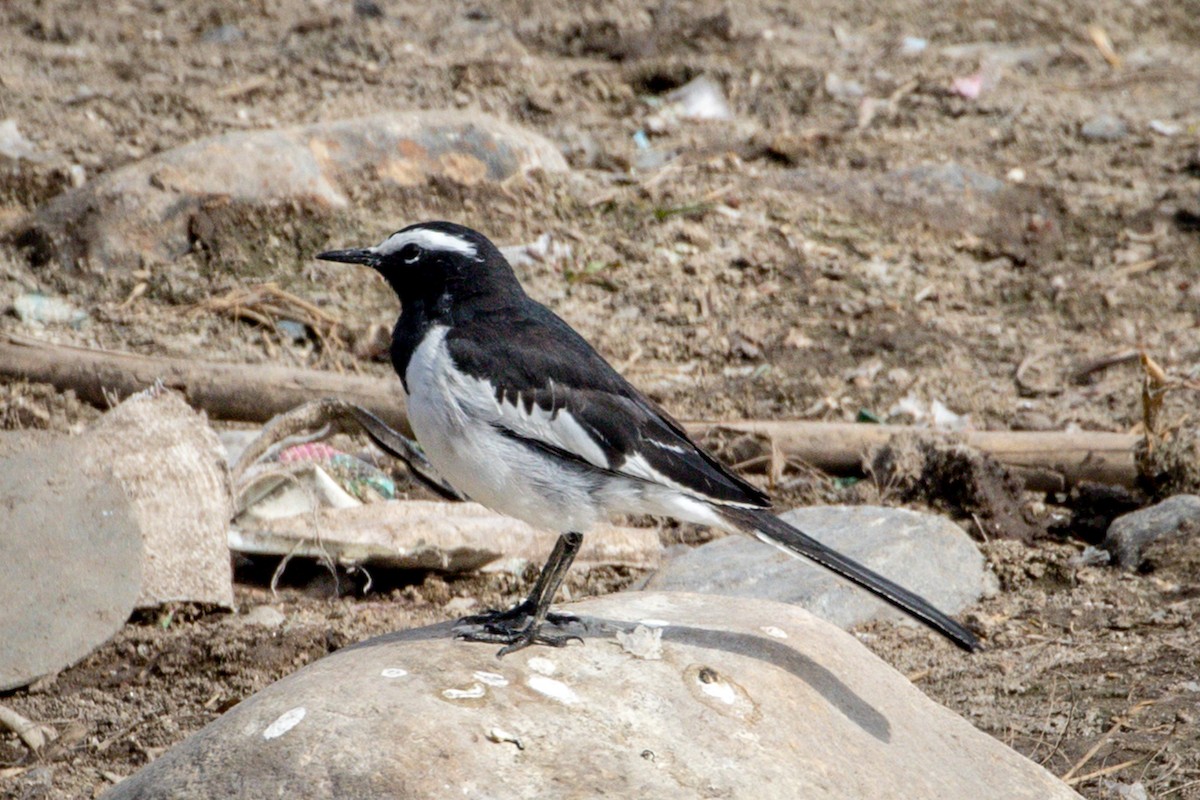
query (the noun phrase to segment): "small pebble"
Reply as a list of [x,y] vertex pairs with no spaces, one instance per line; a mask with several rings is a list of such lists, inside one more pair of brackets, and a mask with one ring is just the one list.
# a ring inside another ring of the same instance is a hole
[[37,292],[30,292],[13,299],[13,309],[18,318],[26,324],[39,325],[68,325],[78,328],[89,319],[87,313],[79,309],[62,299]]
[[1084,122],[1080,130],[1080,134],[1084,139],[1095,142],[1113,142],[1118,141],[1126,137],[1128,133],[1128,126],[1122,119],[1109,114],[1100,114]]
[[1149,127],[1151,131],[1160,135],[1169,137],[1179,134],[1182,130],[1182,126],[1178,124],[1155,119],[1149,122]]
[[276,326],[279,332],[294,342],[302,342],[308,339],[308,329],[306,325],[298,321],[287,319],[277,321]]
[[240,40],[245,37],[245,33],[238,27],[234,25],[228,24],[212,28],[202,33],[200,38],[202,42],[214,44],[229,44]]
[[843,79],[835,73],[826,73],[824,84],[825,90],[830,97],[843,101],[856,101],[864,96],[865,90],[861,83],[852,79]]
[[239,623],[246,626],[256,626],[268,628],[277,628],[283,625],[287,618],[283,613],[268,605],[261,605],[234,619]]

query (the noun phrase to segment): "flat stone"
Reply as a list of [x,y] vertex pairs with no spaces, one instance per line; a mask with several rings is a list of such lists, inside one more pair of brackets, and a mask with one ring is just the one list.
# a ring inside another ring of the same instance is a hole
[[[947,614],[956,614],[996,589],[995,577],[986,569],[984,558],[972,540],[956,524],[942,517],[901,509],[870,506],[816,506],[789,511],[781,517],[819,541],[922,596]],[[646,589],[705,593],[775,600],[800,606],[837,625],[847,629],[877,618],[906,619],[900,612],[807,559],[794,557],[751,538],[736,535],[718,539],[670,560],[646,582]]]
[[339,651],[260,691],[102,796],[107,800],[166,798],[185,800],[255,797],[496,798],[650,797],[663,800],[704,797],[910,799],[989,797],[1053,799],[1079,796],[1051,774],[932,701],[853,638],[795,607],[748,599],[638,592],[614,595],[568,606],[580,619],[584,642],[561,649],[534,647],[497,660],[496,646],[452,640],[449,624],[390,634]]
[[1128,126],[1121,118],[1108,114],[1100,114],[1089,119],[1081,125],[1080,134],[1085,140],[1096,142],[1112,142],[1119,141],[1127,136],[1129,131]]
[[1167,537],[1200,534],[1200,496],[1180,493],[1154,505],[1115,518],[1107,530],[1103,546],[1111,553],[1118,564],[1124,569],[1136,569],[1142,562],[1144,553],[1147,547],[1154,542]]
[[211,205],[231,202],[263,208],[292,202],[326,210],[348,208],[350,195],[367,178],[380,189],[423,185],[436,177],[468,185],[501,180],[533,168],[562,172],[567,166],[555,146],[539,135],[477,112],[409,111],[288,128],[229,133],[198,140],[113,171],[50,201],[13,235],[15,243],[29,249],[35,265],[54,261],[71,270],[86,263],[92,269],[136,268],[144,262],[170,262],[192,249],[199,220]]
[[[245,554],[331,558],[341,564],[366,564],[398,569],[436,570],[455,574],[485,569],[521,572],[528,563],[542,564],[559,535],[492,511],[476,503],[406,500],[373,503],[345,508],[320,508],[294,516],[275,519],[256,519],[247,513],[239,517],[229,531],[229,549]],[[653,568],[661,564],[661,546],[656,529],[599,524],[586,537],[575,563],[579,567],[606,565]]]
[[119,482],[110,476],[80,470],[78,455],[67,441],[59,441],[0,459],[0,505],[4,510],[4,531],[0,540],[0,692],[23,686],[44,675],[68,668],[106,641],[122,627],[133,610],[141,582],[141,534],[133,510]]

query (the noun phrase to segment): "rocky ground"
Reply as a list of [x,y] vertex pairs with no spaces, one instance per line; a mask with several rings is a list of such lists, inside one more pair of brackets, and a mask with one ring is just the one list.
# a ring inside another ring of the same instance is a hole
[[[310,259],[320,249],[373,243],[408,221],[446,217],[478,227],[505,246],[551,236],[553,255],[518,267],[528,290],[567,318],[638,384],[680,417],[916,421],[990,429],[1136,431],[1143,423],[1142,368],[1126,354],[1140,347],[1161,365],[1173,387],[1155,427],[1186,432],[1200,364],[1200,21],[1187,3],[979,3],[945,8],[903,0],[882,3],[610,3],[568,12],[551,2],[449,5],[433,10],[379,0],[167,3],[128,0],[101,14],[85,3],[49,1],[0,7],[0,119],[16,123],[0,132],[0,297],[13,308],[0,330],[53,341],[147,353],[388,375],[374,333],[397,313],[391,293],[367,275]],[[1095,798],[1200,797],[1199,539],[1159,546],[1141,571],[1123,572],[1078,558],[1115,513],[1150,499],[1142,493],[1023,494],[1024,526],[995,536],[965,518],[1000,578],[1001,591],[968,615],[990,648],[976,657],[955,652],[914,629],[880,624],[858,632],[862,640],[938,700]],[[284,614],[252,621],[186,606],[135,619],[110,644],[59,676],[5,697],[3,703],[58,730],[58,739],[34,759],[13,735],[0,739],[0,795],[18,797],[86,797],[136,769],[261,686],[350,641],[516,599],[522,586],[510,577],[377,576],[370,593],[303,563],[290,567],[276,596],[267,588],[274,565],[240,565],[239,608],[270,604]],[[68,189],[212,133],[295,125],[407,108],[477,110],[529,127],[557,144],[572,169],[494,182],[446,179],[389,189],[366,173],[343,209],[305,202],[217,207],[192,229],[189,253],[130,266],[46,261],[21,233],[26,215]],[[341,323],[327,336],[259,324],[206,301],[266,280],[317,305]],[[779,503],[905,501],[952,507],[935,489],[915,499],[882,480],[846,485],[794,464],[768,477]],[[77,429],[100,412],[44,385],[0,385],[0,419],[7,428]],[[727,97],[730,120],[683,119],[668,93],[704,75]],[[15,307],[33,291],[64,300],[80,313],[43,326]],[[639,575],[602,570],[569,579],[573,597],[626,587]],[[694,541],[696,532],[666,529],[664,539]],[[1160,495],[1188,487],[1182,482],[1149,488]]]

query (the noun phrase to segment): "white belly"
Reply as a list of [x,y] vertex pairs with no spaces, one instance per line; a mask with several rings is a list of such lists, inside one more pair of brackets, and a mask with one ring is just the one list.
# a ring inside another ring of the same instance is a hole
[[496,403],[488,385],[455,371],[444,343],[447,329],[439,326],[429,333],[413,354],[406,371],[408,416],[417,440],[434,468],[453,486],[474,501],[538,527],[558,531],[586,532],[597,520],[592,496],[593,482],[545,458],[522,443],[501,434],[491,422],[499,417],[499,405],[490,420],[487,413],[488,403]]

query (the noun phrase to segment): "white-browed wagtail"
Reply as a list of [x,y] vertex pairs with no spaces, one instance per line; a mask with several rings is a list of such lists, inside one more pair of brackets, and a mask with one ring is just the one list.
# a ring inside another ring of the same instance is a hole
[[507,260],[487,238],[472,229],[446,222],[428,222],[405,227],[374,247],[321,252],[318,259],[365,265],[379,272],[400,298],[402,312],[394,329],[390,355],[405,391],[410,425],[429,462],[449,484],[470,499],[535,526],[562,534],[528,598],[512,609],[471,618],[463,639],[504,643],[501,655],[535,643],[561,645],[571,637],[555,631],[549,607],[589,527],[615,515],[650,514],[746,533],[793,554],[807,557],[890,603],[967,650],[978,650],[979,642],[971,632],[921,598],[824,545],[773,515],[766,495],[737,476],[693,442],[673,418],[624,379],[568,324],[524,292]]

